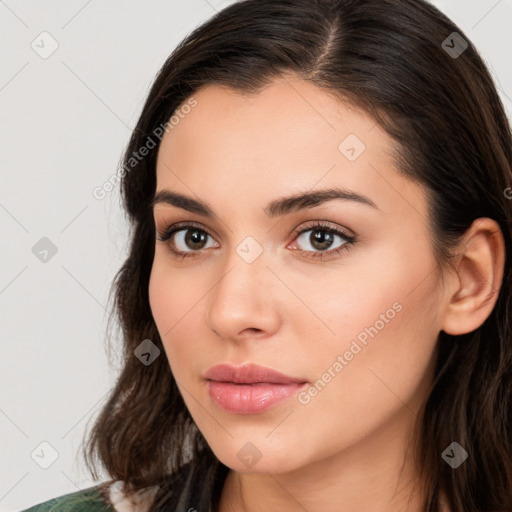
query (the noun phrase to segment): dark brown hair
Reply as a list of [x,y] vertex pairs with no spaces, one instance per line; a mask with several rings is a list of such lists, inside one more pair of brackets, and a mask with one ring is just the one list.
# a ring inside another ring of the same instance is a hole
[[[195,425],[176,386],[149,306],[148,285],[154,255],[155,229],[151,204],[156,188],[157,146],[130,171],[128,161],[192,94],[208,84],[223,84],[242,94],[255,94],[280,75],[291,74],[333,93],[370,113],[397,143],[396,166],[403,175],[422,184],[429,195],[429,217],[432,246],[441,271],[451,264],[452,250],[475,219],[487,216],[497,221],[504,235],[506,255],[512,254],[511,201],[506,196],[512,185],[512,134],[504,108],[484,62],[464,32],[433,6],[422,0],[245,0],[232,4],[195,29],[172,53],[157,75],[123,157],[122,199],[131,226],[129,254],[113,284],[115,317],[122,327],[123,359],[119,378],[92,429],[84,454],[95,479],[98,460],[114,480],[124,480],[134,491],[160,483],[159,505],[165,504],[167,477],[189,458],[201,464],[215,464],[216,458]],[[437,512],[443,495],[453,512],[512,510],[512,357],[511,258],[506,258],[503,282],[495,306],[486,321],[472,333],[454,337],[440,331],[436,375],[419,424],[416,461],[421,465],[426,498],[421,512]],[[164,353],[147,367],[134,356],[134,350],[144,339],[151,339]],[[454,470],[440,456],[454,440],[467,450],[469,458]],[[464,49],[463,40],[469,46],[458,56],[448,49]]]

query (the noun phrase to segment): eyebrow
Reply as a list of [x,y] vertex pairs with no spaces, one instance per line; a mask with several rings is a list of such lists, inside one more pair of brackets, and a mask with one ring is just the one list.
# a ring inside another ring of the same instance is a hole
[[[325,202],[337,199],[352,201],[378,209],[377,205],[369,198],[350,190],[342,188],[328,188],[309,192],[300,193],[271,201],[264,209],[265,214],[270,218],[279,217],[292,212],[315,207]],[[155,205],[165,203],[205,217],[215,217],[213,209],[206,203],[167,189],[163,189],[156,193],[149,207],[154,208]]]

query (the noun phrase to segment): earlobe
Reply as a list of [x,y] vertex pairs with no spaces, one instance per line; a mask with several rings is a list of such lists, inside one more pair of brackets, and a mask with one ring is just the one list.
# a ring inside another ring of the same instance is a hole
[[497,222],[489,218],[477,218],[468,229],[457,252],[456,275],[452,285],[447,288],[447,302],[441,329],[450,335],[462,335],[473,331],[482,325],[491,313],[497,300],[503,279],[505,258],[505,246],[502,232]]

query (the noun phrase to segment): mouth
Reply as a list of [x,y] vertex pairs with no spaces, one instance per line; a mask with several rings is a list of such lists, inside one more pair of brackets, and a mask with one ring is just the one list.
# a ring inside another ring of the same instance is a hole
[[261,412],[273,407],[294,395],[307,385],[306,379],[292,377],[272,369],[252,364],[237,367],[224,364],[212,367],[206,373],[204,377],[207,382],[210,396],[215,404],[228,412],[236,414],[253,414]]

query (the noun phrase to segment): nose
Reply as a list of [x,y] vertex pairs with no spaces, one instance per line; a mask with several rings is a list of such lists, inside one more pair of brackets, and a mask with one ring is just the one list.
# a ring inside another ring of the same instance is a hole
[[207,322],[210,328],[221,338],[227,340],[240,341],[244,339],[268,337],[278,330],[280,322],[280,300],[283,296],[284,292],[283,286],[268,266],[270,262],[263,251],[256,259],[249,263],[235,251],[222,268],[222,272],[217,283],[207,296]]

